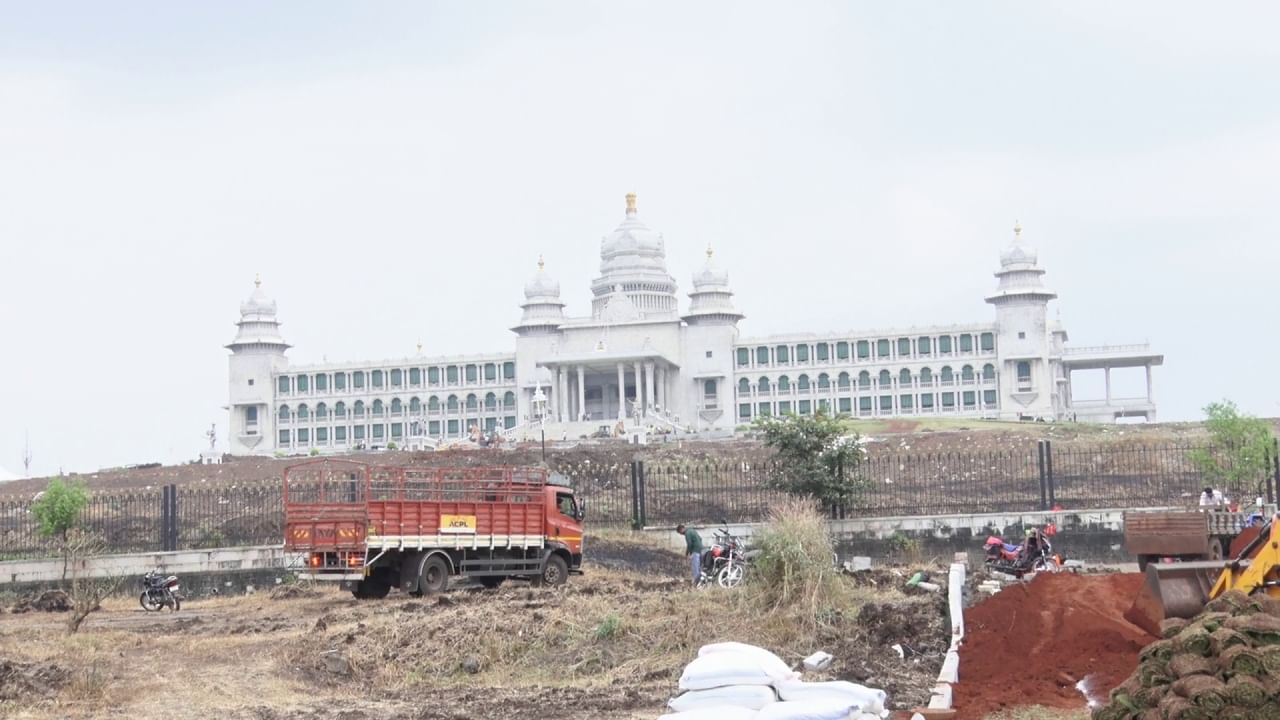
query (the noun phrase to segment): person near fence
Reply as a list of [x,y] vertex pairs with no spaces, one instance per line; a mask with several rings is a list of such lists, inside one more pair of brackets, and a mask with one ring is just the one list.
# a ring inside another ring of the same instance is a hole
[[701,575],[701,567],[703,546],[701,535],[694,528],[687,528],[684,524],[680,524],[674,529],[677,533],[683,535],[686,545],[686,554],[690,559],[693,585],[697,585]]
[[1211,487],[1204,487],[1199,500],[1200,507],[1205,508],[1224,508],[1227,504],[1227,499],[1222,492]]

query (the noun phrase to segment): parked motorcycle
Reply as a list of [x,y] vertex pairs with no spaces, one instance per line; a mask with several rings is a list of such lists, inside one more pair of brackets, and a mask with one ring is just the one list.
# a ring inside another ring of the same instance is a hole
[[698,585],[702,587],[713,583],[724,588],[736,587],[745,579],[749,564],[757,551],[747,549],[741,539],[730,534],[726,526],[715,532],[715,540],[703,554],[702,570]]
[[174,575],[164,577],[153,571],[148,571],[142,578],[143,591],[139,597],[141,606],[147,612],[157,612],[168,606],[175,613],[180,610],[182,597],[180,593],[180,584],[178,578]]
[[1050,538],[1056,534],[1056,528],[1052,523],[1043,528],[1030,528],[1022,545],[1008,543],[998,536],[988,536],[985,545],[985,561],[989,569],[1019,578],[1028,573],[1045,571],[1056,572],[1061,569],[1065,560],[1065,556],[1054,552]]

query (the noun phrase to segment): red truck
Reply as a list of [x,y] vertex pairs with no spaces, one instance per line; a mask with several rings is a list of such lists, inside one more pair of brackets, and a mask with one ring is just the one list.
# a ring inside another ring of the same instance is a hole
[[564,478],[537,467],[424,468],[379,466],[342,460],[320,459],[289,466],[284,470],[285,550],[306,554],[306,575],[318,580],[337,581],[358,598],[384,598],[394,585],[415,596],[446,591],[451,576],[472,577],[486,587],[495,588],[508,578],[526,578],[539,585],[564,584],[569,574],[581,574],[584,512]]

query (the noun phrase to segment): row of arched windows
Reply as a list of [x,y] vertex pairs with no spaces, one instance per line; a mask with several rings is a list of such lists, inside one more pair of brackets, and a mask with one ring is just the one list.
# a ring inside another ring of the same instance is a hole
[[739,367],[836,362],[854,360],[863,361],[931,357],[929,356],[995,352],[995,335],[989,332],[949,335],[889,338],[793,344],[767,345],[736,348],[736,360]]
[[423,368],[359,370],[347,372],[287,375],[280,375],[277,379],[277,390],[280,394],[340,391],[389,387],[393,388],[465,384],[510,382],[515,380],[515,365],[513,361],[499,363],[483,363]]
[[[930,367],[921,368],[915,375],[910,369],[902,368],[896,375],[887,370],[882,370],[874,377],[868,370],[858,373],[856,384],[859,389],[895,387],[911,387],[915,385],[929,387],[936,383],[944,385],[977,383],[979,374],[971,364],[962,366],[958,375],[950,365],[943,366],[937,376]],[[800,374],[794,381],[787,375],[782,375],[773,380],[766,376],[760,377],[753,385],[748,378],[741,378],[738,382],[738,393],[742,395],[749,394],[753,388],[760,393],[776,392],[785,393],[794,391],[807,392],[814,388],[821,391],[830,389],[833,383],[839,389],[851,388],[855,381],[849,372],[841,372],[833,380],[829,374],[821,372],[813,382],[807,374]],[[981,381],[990,383],[997,378],[994,364],[985,364],[981,371]]]
[[346,418],[349,412],[354,417],[363,417],[367,414],[377,417],[385,415],[402,416],[407,412],[410,417],[420,415],[424,409],[430,414],[439,414],[442,409],[447,413],[455,413],[464,409],[468,412],[482,412],[511,411],[516,407],[516,395],[508,390],[500,399],[494,392],[487,393],[482,399],[475,393],[467,394],[463,399],[453,393],[443,400],[438,396],[430,396],[424,404],[419,397],[413,397],[406,403],[399,398],[393,398],[389,404],[377,399],[368,404],[360,399],[351,404],[349,411],[346,402],[338,401],[331,408],[324,402],[317,403],[313,408],[304,403],[292,407],[286,403],[278,407],[278,418],[285,421],[294,418],[301,420],[315,419],[320,420],[326,419],[331,415],[336,418]]

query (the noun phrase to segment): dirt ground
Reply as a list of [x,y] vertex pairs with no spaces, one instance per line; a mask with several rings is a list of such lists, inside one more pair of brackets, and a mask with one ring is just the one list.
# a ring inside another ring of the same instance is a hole
[[[443,595],[417,598],[394,593],[383,601],[359,601],[330,587],[290,586],[251,596],[189,601],[180,612],[144,613],[133,599],[110,599],[72,637],[63,633],[64,613],[34,611],[0,614],[0,717],[39,720],[152,714],[156,708],[179,708],[182,716],[254,720],[306,717],[328,720],[450,720],[544,716],[614,720],[656,718],[675,691],[680,671],[704,643],[733,639],[768,646],[792,664],[819,648],[838,658],[832,669],[811,679],[848,679],[887,689],[894,707],[904,708],[926,700],[947,645],[945,610],[939,597],[929,594],[906,596],[894,588],[857,588],[859,603],[811,625],[799,626],[784,617],[750,617],[742,589],[693,591],[683,584],[684,560],[676,553],[615,538],[588,539],[598,561],[563,588],[543,589],[512,582],[492,591],[460,584]],[[905,647],[901,658],[891,646]]]
[[[1110,690],[1127,678],[1137,665],[1139,650],[1155,639],[1122,618],[1144,580],[1141,574],[1078,575],[1068,573],[1039,575],[1027,584],[1013,585],[965,611],[965,640],[961,647],[960,681],[955,687],[956,720],[981,720],[1002,712],[1018,718],[1017,709],[1028,706],[1083,712],[1091,700],[1105,700]],[[1026,717],[1056,717],[1046,713]]]

